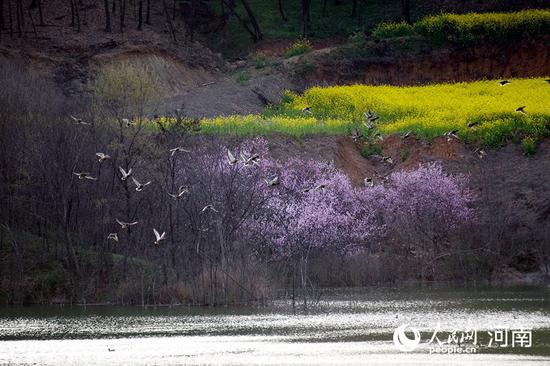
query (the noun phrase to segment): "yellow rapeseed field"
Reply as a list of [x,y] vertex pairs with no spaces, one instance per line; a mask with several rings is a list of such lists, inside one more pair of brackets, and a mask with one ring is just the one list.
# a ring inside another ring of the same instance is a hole
[[[356,85],[350,86],[316,87],[309,89],[302,95],[287,93],[281,106],[275,109],[268,109],[263,115],[234,116],[206,119],[201,122],[203,133],[217,133],[245,135],[280,133],[301,136],[309,134],[336,134],[349,133],[353,127],[363,128],[364,112],[371,110],[380,116],[375,127],[384,135],[413,131],[419,138],[429,139],[452,130],[458,130],[458,135],[467,142],[480,142],[492,146],[498,146],[510,140],[520,140],[526,137],[537,140],[549,135],[550,113],[550,84],[543,78],[530,79],[511,79],[509,84],[500,87],[498,80],[405,87]],[[311,113],[302,112],[303,107],[310,107]],[[471,122],[478,122],[472,129],[466,125]],[[522,106],[527,114],[515,111]]]
[[[479,139],[491,145],[502,143],[506,138],[522,134],[540,137],[548,133],[548,123],[550,119],[550,84],[543,79],[512,79],[509,85],[501,86],[496,80],[464,83],[406,87],[360,85],[309,89],[301,96],[296,96],[282,108],[300,109],[307,105],[311,107],[312,114],[321,119],[333,118],[358,122],[363,119],[363,113],[369,110],[376,112],[380,117],[379,128],[385,135],[412,130],[420,137],[431,138],[451,130],[459,130],[459,136],[469,140]],[[469,122],[479,122],[478,126],[471,128],[466,127]],[[526,114],[516,112],[516,109],[524,106]]]

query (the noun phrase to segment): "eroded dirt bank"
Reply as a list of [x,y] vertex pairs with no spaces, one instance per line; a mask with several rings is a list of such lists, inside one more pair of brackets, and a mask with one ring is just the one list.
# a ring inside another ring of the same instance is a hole
[[[399,51],[399,57],[392,54],[399,45],[386,43],[372,44],[372,55],[365,57],[343,57],[338,48],[315,51],[299,60],[291,60],[292,68],[299,70],[294,79],[305,86],[311,85],[365,83],[370,84],[410,85],[440,82],[457,82],[496,78],[525,77],[537,77],[550,75],[550,37],[542,37],[537,39],[516,42],[505,45],[485,45],[467,48],[461,47],[435,48],[423,46],[420,50]],[[404,38],[402,47],[411,47]]]
[[78,45],[78,38],[66,46],[45,44],[6,45],[0,47],[0,56],[24,63],[32,69],[55,81],[69,98],[79,101],[86,99],[88,82],[104,67],[117,62],[125,62],[141,68],[153,76],[163,92],[162,102],[156,108],[157,114],[171,113],[177,108],[181,108],[190,117],[213,117],[221,115],[259,113],[269,104],[278,104],[284,89],[299,91],[311,85],[329,85],[358,83],[404,85],[476,80],[489,78],[550,76],[550,36],[534,40],[528,40],[504,46],[490,45],[471,48],[431,48],[400,50],[396,55],[395,42],[390,45],[385,42],[370,45],[370,57],[357,57],[343,54],[340,46],[320,49],[305,55],[286,60],[276,56],[270,59],[271,67],[256,69],[254,58],[230,63],[200,44],[194,43],[179,47],[165,42],[148,43],[134,39],[122,40],[99,40],[92,44]]

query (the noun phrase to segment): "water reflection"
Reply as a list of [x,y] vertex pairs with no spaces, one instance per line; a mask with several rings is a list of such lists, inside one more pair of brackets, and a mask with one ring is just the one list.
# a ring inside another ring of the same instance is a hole
[[[122,364],[325,364],[363,364],[367,358],[369,363],[408,364],[412,362],[442,364],[462,364],[467,360],[493,364],[537,362],[550,362],[550,335],[550,291],[545,288],[518,289],[387,290],[336,291],[325,293],[321,301],[306,311],[293,312],[289,301],[277,301],[265,308],[228,307],[224,308],[202,308],[190,307],[154,308],[90,306],[86,307],[0,307],[0,363],[25,364],[103,364],[107,363]],[[393,347],[392,334],[395,328],[404,323],[420,328],[424,336],[438,324],[445,330],[472,328],[482,331],[500,326],[533,328],[534,343],[532,348],[499,350],[500,354],[487,354],[490,350],[481,350],[477,355],[428,355],[425,349],[420,348],[413,353],[400,353]]]

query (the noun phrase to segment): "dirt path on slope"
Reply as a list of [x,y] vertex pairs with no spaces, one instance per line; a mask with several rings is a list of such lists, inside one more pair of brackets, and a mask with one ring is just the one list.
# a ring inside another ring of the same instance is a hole
[[[165,102],[160,113],[171,113],[177,108],[182,108],[184,114],[192,118],[211,117],[222,115],[242,114],[241,115],[261,113],[268,104],[277,105],[284,90],[292,88],[292,84],[283,77],[277,75],[259,74],[254,74],[245,82],[238,82],[238,73],[233,73],[229,75],[212,75],[210,82],[205,82],[169,97]],[[249,71],[239,71],[244,73]]]

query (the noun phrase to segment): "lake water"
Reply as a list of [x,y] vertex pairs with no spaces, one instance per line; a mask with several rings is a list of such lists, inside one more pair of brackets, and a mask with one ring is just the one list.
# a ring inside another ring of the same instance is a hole
[[[320,301],[308,310],[293,310],[288,301],[277,301],[266,307],[234,307],[204,308],[177,306],[152,308],[97,306],[0,307],[0,365],[204,365],[212,364],[235,365],[412,365],[469,365],[524,365],[529,364],[550,365],[550,288],[470,289],[459,288],[435,289],[410,288],[406,289],[369,289],[332,291],[323,295]],[[398,349],[393,341],[396,328],[407,325],[403,338],[397,337],[398,346],[412,348],[409,352]],[[418,329],[418,339],[411,327]]]

